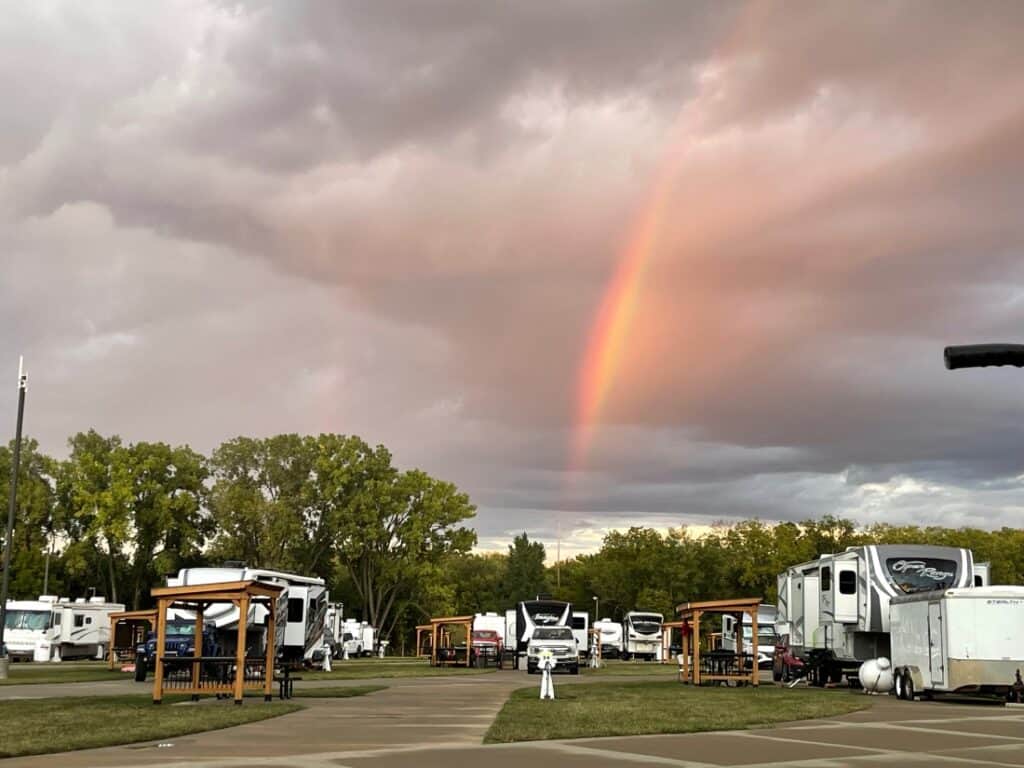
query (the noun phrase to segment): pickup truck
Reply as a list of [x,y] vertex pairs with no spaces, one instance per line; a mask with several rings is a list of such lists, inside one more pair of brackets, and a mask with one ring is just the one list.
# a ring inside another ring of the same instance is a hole
[[578,644],[569,626],[548,626],[546,627],[537,627],[529,641],[527,649],[527,670],[529,674],[537,674],[541,656],[550,653],[556,663],[555,669],[564,668],[568,669],[570,674],[579,675],[579,653]]
[[473,662],[474,666],[485,666],[489,663],[495,664],[501,669],[503,645],[501,637],[496,630],[472,630],[472,638]]

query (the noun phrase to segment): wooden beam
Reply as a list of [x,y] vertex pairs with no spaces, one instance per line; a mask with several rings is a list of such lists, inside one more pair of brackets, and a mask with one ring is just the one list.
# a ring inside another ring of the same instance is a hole
[[753,659],[751,675],[751,684],[755,687],[759,687],[759,669],[758,662],[759,650],[758,652],[759,642],[758,612],[756,608],[751,612],[752,620],[752,643]]
[[167,601],[163,599],[158,599],[157,606],[156,622],[157,626],[155,673],[153,696],[154,703],[161,703],[163,694],[164,674],[163,658],[166,652],[166,621]]
[[276,613],[272,604],[268,609],[266,641],[267,640],[265,668],[264,675],[264,701],[268,702],[272,700],[272,690],[274,675],[274,667],[276,644]]
[[[194,658],[199,659],[203,654],[203,632],[204,610],[201,604],[196,611],[195,616],[194,641]],[[192,686],[196,689],[200,688],[201,672],[201,661],[195,660],[192,665]],[[194,694],[196,700],[198,696]]]
[[700,622],[701,612],[699,609],[694,611],[693,626],[693,679],[694,685],[698,686],[701,684],[700,663]]
[[236,671],[234,683],[234,700],[236,705],[242,705],[244,697],[244,679],[249,599],[246,594],[236,599],[235,603],[239,608],[238,633],[236,648]]

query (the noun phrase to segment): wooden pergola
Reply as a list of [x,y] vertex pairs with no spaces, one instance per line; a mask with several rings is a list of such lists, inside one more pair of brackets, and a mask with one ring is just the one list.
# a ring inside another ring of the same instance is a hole
[[[749,613],[752,618],[752,630],[755,641],[758,635],[757,613],[761,602],[761,597],[684,603],[677,606],[682,632],[682,666],[680,680],[698,685],[707,681],[747,683],[757,688],[759,682],[759,669],[755,656],[749,672],[747,673],[743,639],[743,613]],[[736,651],[727,658],[719,651],[709,657],[709,661],[724,661],[726,669],[716,669],[713,665],[706,671],[702,670],[700,640],[700,620],[704,614],[731,615],[736,618]],[[692,664],[689,658],[692,647]]]
[[[472,655],[472,628],[474,617],[470,616],[440,617],[431,619],[431,662],[434,667],[445,664],[470,666]],[[454,647],[447,644],[451,642],[451,634],[450,629],[453,627],[464,627],[466,635],[466,653],[464,662],[460,662],[455,658],[448,660],[439,660],[438,651],[443,648]]]
[[675,659],[671,657],[671,645],[672,631],[677,628],[683,635],[689,631],[688,623],[681,621],[663,622],[662,627],[663,631],[662,636],[661,663],[666,664],[674,663]]
[[417,658],[431,658],[433,652],[424,651],[423,637],[425,636],[433,640],[433,624],[416,625],[416,654]]
[[114,670],[115,662],[126,657],[134,659],[136,646],[146,641],[146,633],[155,627],[157,614],[156,609],[118,612],[109,614],[110,624],[110,638],[109,669]]
[[[158,705],[166,688],[178,693],[191,694],[194,699],[201,694],[233,695],[236,704],[242,704],[245,689],[263,689],[265,701],[271,700],[274,671],[277,603],[284,586],[256,581],[241,581],[156,588],[150,592],[157,602],[156,613],[157,648],[153,700]],[[237,639],[233,656],[203,656],[203,642],[204,612],[211,604],[230,603],[238,608]],[[194,633],[195,654],[190,657],[170,657],[166,655],[166,628],[168,611],[173,608],[194,612]],[[266,654],[259,657],[246,657],[249,607],[262,603],[266,608]]]

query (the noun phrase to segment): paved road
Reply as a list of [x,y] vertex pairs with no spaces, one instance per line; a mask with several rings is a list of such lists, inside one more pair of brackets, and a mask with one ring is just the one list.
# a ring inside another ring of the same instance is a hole
[[509,672],[472,677],[387,680],[388,690],[355,699],[305,700],[309,709],[279,718],[232,729],[169,739],[173,746],[160,749],[153,743],[3,761],[2,768],[88,768],[108,766],[236,768],[242,766],[316,768],[459,768],[522,768],[653,765],[704,768],[708,766],[766,766],[793,765],[814,768],[947,765],[1024,766],[1024,709],[942,703],[907,703],[881,697],[870,710],[837,718],[750,731],[545,742],[482,747],[481,738],[510,690],[537,679]]

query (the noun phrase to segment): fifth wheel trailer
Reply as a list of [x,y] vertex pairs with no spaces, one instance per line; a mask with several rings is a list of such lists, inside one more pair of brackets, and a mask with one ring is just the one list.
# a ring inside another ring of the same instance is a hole
[[536,628],[560,626],[571,627],[572,604],[568,602],[540,598],[533,600],[522,601],[517,604],[514,624],[514,641],[506,635],[506,645],[516,651],[515,666],[519,669],[519,659],[526,657],[529,644]]
[[1024,586],[990,586],[974,588],[941,590],[893,597],[890,607],[891,656],[894,673],[895,692],[900,699],[911,700],[918,695],[929,697],[934,693],[979,694],[1007,695],[1024,663]]
[[970,549],[923,545],[868,545],[848,548],[842,553],[820,555],[818,559],[790,567],[778,577],[777,633],[780,637],[779,647],[774,655],[773,671],[776,681],[784,676],[786,659],[800,659],[803,663],[812,683],[822,685],[852,675],[864,660],[890,655],[889,607],[892,599],[902,595],[956,588],[987,585],[988,564],[975,564]]

